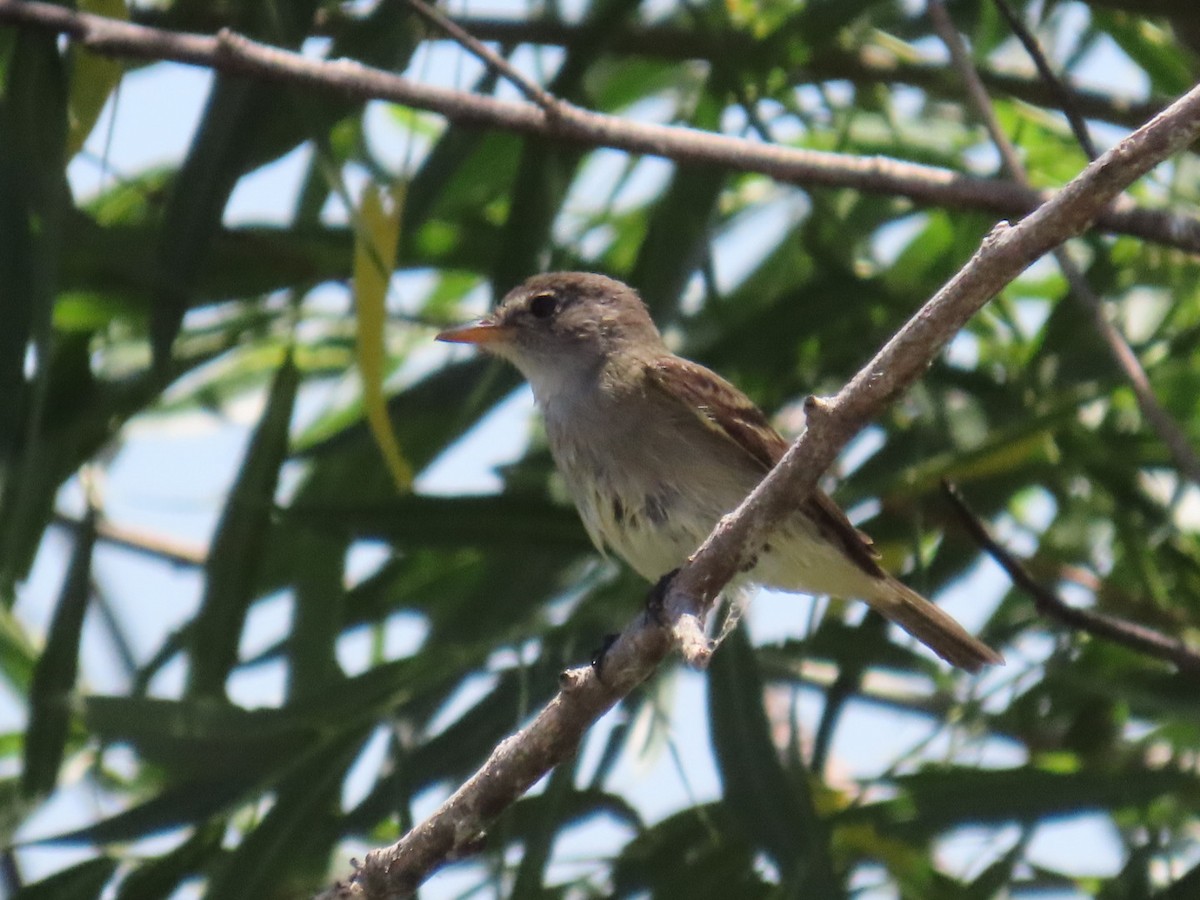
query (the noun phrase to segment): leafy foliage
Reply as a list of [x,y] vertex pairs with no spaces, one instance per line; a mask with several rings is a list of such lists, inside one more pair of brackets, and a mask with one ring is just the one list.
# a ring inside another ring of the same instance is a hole
[[[792,430],[804,395],[835,389],[963,263],[993,223],[985,215],[542,141],[445,125],[434,116],[246,78],[215,77],[185,154],[129,172],[107,157],[109,108],[129,105],[113,67],[34,29],[0,31],[0,662],[7,708],[0,744],[10,896],[161,898],[200,887],[219,898],[304,896],[347,869],[349,855],[395,839],[554,694],[559,669],[582,661],[636,610],[646,586],[589,548],[510,370],[431,345],[432,334],[539,268],[596,268],[635,283],[681,351],[723,372]],[[1036,265],[976,317],[924,380],[851,450],[838,498],[874,537],[887,565],[960,615],[1009,660],[977,681],[949,671],[854,604],[790,601],[786,641],[749,639],[770,621],[755,607],[703,677],[666,669],[591,734],[578,759],[501,815],[480,858],[449,868],[430,895],[484,889],[511,896],[880,896],[979,898],[1041,889],[1108,897],[1195,897],[1199,876],[1196,677],[1040,617],[1028,596],[1007,589],[956,523],[939,486],[950,478],[1042,581],[1080,603],[1195,643],[1200,612],[1199,496],[1140,415],[1129,386],[1050,263]],[[575,24],[516,11],[501,48],[558,95],[593,109],[854,155],[880,155],[995,175],[994,155],[925,18],[903,2],[639,4],[596,0]],[[1200,41],[1191,1],[1014,3],[1062,72],[1101,142],[1197,80]],[[212,32],[225,25],[264,39],[482,91],[508,91],[457,48],[420,31],[401,4],[175,2],[129,12],[158,27]],[[1182,252],[1092,233],[1072,247],[1170,412],[1200,448],[1200,261]],[[206,415],[244,438],[236,453],[203,461],[229,481],[201,563],[170,543],[190,535],[132,533],[106,503],[102,475],[155,438]],[[1060,186],[1087,162],[1052,97],[989,2],[957,2],[951,10],[1038,185]],[[1139,202],[1192,215],[1200,202],[1200,164],[1191,152],[1132,190]],[[301,164],[273,225],[231,215],[235,195],[283,161]],[[461,496],[473,457],[502,464],[494,489]],[[1052,838],[1064,818],[1107,837],[1091,848]],[[521,435],[518,459],[498,458],[498,434]],[[135,573],[114,564],[113,545],[142,554]],[[87,851],[50,867],[36,860],[57,847]],[[166,571],[188,586],[179,596],[155,592]],[[249,428],[231,424],[250,399],[262,408]],[[273,637],[255,622],[286,607]],[[127,68],[123,83],[164,77]],[[468,22],[483,37],[504,23]],[[382,191],[404,203],[383,213]]]

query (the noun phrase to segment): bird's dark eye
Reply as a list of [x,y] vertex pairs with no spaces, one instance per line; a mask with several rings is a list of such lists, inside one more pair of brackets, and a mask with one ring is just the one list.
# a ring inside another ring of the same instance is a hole
[[529,300],[529,308],[530,312],[535,318],[544,319],[553,315],[557,308],[558,304],[558,298],[552,293],[547,293],[536,294]]

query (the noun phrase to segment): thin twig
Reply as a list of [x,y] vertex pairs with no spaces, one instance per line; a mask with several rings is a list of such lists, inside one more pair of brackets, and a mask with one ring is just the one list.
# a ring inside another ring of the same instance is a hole
[[463,47],[514,85],[530,100],[547,112],[555,114],[562,102],[518,71],[505,59],[472,35],[463,27],[422,0],[407,0],[410,7],[432,24],[441,29]]
[[[714,164],[732,171],[761,173],[780,181],[812,187],[850,188],[866,193],[905,197],[918,204],[970,210],[1011,218],[1027,215],[1054,195],[1009,181],[977,178],[938,168],[882,157],[862,157],[775,145],[682,127],[636,122],[584,110],[562,100],[556,116],[533,104],[504,101],[467,92],[426,85],[349,60],[321,61],[266,45],[225,30],[214,37],[161,30],[110,19],[35,0],[0,0],[0,22],[21,23],[63,32],[98,53],[144,59],[172,60],[224,72],[329,90],[357,100],[381,99],[431,111],[464,126],[501,128],[509,132],[657,156],[680,162]],[[1111,196],[1105,209],[1092,217],[1096,227],[1200,254],[1200,219],[1138,207],[1129,197]]]
[[994,539],[987,527],[969,507],[958,488],[948,481],[943,481],[943,487],[965,528],[979,546],[1003,568],[1015,586],[1026,592],[1031,597],[1038,612],[1073,629],[1106,639],[1147,656],[1173,664],[1181,671],[1200,675],[1200,653],[1181,641],[1139,624],[1115,616],[1071,606],[1056,593],[1039,583],[1018,559]]
[[[105,520],[98,520],[95,526],[97,540],[176,565],[190,567],[201,567],[205,565],[207,553],[203,547],[191,545],[155,534],[124,526]],[[84,523],[68,515],[55,512],[53,520],[55,524],[76,532]]]
[[1183,428],[1159,401],[1148,376],[1139,359],[1122,334],[1106,315],[1103,304],[1091,289],[1084,276],[1073,263],[1063,268],[1074,296],[1090,314],[1095,328],[1117,365],[1123,372],[1140,410],[1149,425],[1166,447],[1179,472],[1193,484],[1200,485],[1200,459]]
[[967,49],[941,0],[929,0],[927,10],[934,28],[950,53],[952,65],[962,77],[967,95],[984,125],[1001,158],[1003,167],[1009,178],[1028,187],[1028,179],[1024,166],[1016,149],[1001,126],[986,90],[978,76]]
[[1040,77],[1056,99],[1058,107],[1066,117],[1073,133],[1089,160],[1093,160],[1099,155],[1084,118],[1078,109],[1071,93],[1051,67],[1038,41],[1025,25],[1023,21],[1009,5],[1006,0],[993,0],[994,4],[1005,19],[1012,31],[1029,55]]
[[[1057,247],[1052,254],[1068,282],[1070,293],[1089,313],[1096,329],[1131,388],[1144,418],[1166,447],[1179,471],[1194,484],[1200,485],[1200,459],[1183,429],[1159,402],[1146,372],[1125,338],[1105,314],[1102,301],[1095,293],[1065,247]],[[928,11],[935,28],[950,52],[952,61],[962,77],[968,94],[1000,154],[1009,178],[1021,184],[1029,186],[1029,177],[1018,152],[1000,125],[989,97],[968,55],[962,40],[941,0],[929,0]]]

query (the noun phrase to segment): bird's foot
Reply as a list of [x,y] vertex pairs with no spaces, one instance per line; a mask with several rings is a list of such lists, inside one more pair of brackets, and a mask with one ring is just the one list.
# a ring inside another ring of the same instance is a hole
[[646,607],[646,612],[649,618],[656,624],[663,628],[667,625],[666,614],[666,598],[672,581],[681,569],[677,567],[663,575],[656,583],[647,596]]
[[591,665],[597,676],[603,682],[603,669],[605,661],[609,651],[618,638],[619,634],[608,634],[603,637],[601,645],[593,654],[591,660]]

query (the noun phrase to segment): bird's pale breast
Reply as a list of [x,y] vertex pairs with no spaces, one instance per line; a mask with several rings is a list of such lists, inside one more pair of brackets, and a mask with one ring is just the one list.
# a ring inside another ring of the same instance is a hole
[[593,542],[616,553],[644,577],[652,581],[682,564],[704,539],[722,515],[736,507],[757,482],[759,474],[701,426],[685,419],[672,421],[669,414],[632,418],[619,412],[613,416],[601,408],[607,398],[575,398],[568,411],[549,405],[545,410],[548,435],[553,454]]

